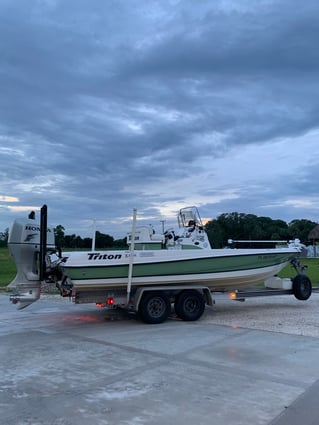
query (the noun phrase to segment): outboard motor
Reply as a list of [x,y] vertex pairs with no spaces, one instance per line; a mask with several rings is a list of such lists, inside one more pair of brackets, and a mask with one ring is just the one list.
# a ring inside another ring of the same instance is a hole
[[34,219],[34,213],[30,214],[28,219],[16,219],[13,224],[9,232],[8,245],[9,251],[15,262],[17,270],[16,278],[8,285],[8,289],[13,289],[15,293],[10,296],[10,300],[20,309],[24,308],[40,298],[41,282],[46,278],[46,253],[48,249],[53,250],[55,249],[54,233],[53,228],[47,228],[46,222],[47,218],[47,208],[45,204],[41,209],[41,224],[39,225]]

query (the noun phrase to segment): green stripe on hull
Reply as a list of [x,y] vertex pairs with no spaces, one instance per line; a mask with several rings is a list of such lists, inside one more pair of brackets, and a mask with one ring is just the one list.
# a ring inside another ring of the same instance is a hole
[[[226,256],[222,257],[215,257],[186,260],[160,262],[138,264],[134,264],[133,269],[133,277],[171,276],[213,273],[233,272],[245,270],[249,270],[267,267],[287,262],[293,255],[285,253],[272,253],[270,254],[258,254]],[[124,278],[128,276],[128,265],[110,265],[108,266],[76,267],[65,267],[65,274],[70,278],[76,280],[99,279],[120,278]]]

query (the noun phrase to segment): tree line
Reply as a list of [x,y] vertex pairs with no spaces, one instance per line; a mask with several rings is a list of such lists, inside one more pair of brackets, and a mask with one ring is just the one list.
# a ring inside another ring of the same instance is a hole
[[261,217],[251,214],[233,212],[219,215],[216,219],[207,222],[205,227],[211,244],[212,248],[221,248],[228,245],[228,239],[253,241],[270,240],[279,240],[288,241],[298,238],[304,244],[309,244],[308,237],[309,233],[318,223],[305,219],[295,219],[288,224],[284,221],[279,219],[272,219],[268,217]]
[[[58,226],[54,228],[55,240],[56,246],[63,248],[80,249],[92,249],[92,238],[87,237],[82,239],[80,236],[74,234],[70,235],[65,235],[65,230],[62,225],[58,225]],[[107,234],[104,234],[96,230],[95,237],[95,249],[107,249],[112,248],[119,249],[123,249],[127,247],[126,238],[120,239],[115,239],[111,236]]]
[[[233,212],[219,215],[216,219],[208,221],[205,226],[212,248],[222,248],[228,245],[228,241],[230,238],[234,240],[247,240],[251,241],[258,240],[291,240],[298,238],[303,244],[308,244],[308,234],[318,223],[305,219],[296,219],[287,224],[285,221],[266,217],[260,217],[250,214]],[[65,235],[65,228],[61,225],[57,225],[54,229],[56,245],[64,249],[92,249],[92,238],[83,238],[75,234],[69,235]],[[95,244],[95,249],[123,249],[127,248],[126,238],[120,239],[114,239],[112,236],[96,231]],[[0,234],[0,247],[6,247],[9,233],[9,229],[6,230]]]

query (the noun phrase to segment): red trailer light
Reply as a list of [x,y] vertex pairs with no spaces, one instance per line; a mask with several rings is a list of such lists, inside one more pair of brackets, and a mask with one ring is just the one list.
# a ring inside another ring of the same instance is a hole
[[114,305],[114,298],[112,297],[108,297],[106,301],[107,305]]

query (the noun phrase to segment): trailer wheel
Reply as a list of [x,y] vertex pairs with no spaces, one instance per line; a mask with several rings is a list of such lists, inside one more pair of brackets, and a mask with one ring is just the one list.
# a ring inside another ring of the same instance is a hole
[[178,317],[185,321],[195,321],[199,319],[202,315],[205,309],[205,301],[202,294],[196,290],[186,290],[181,292],[175,302],[175,311]]
[[307,276],[299,274],[299,275],[295,276],[293,280],[293,285],[292,287],[294,296],[299,300],[306,300],[311,296],[312,290],[312,285],[310,280]]
[[160,292],[150,292],[144,294],[141,300],[139,308],[139,314],[142,320],[146,323],[153,324],[157,324],[161,323],[165,321],[169,315],[171,311],[171,306],[169,297],[165,294]]

